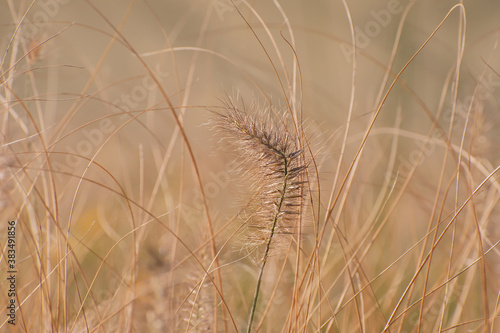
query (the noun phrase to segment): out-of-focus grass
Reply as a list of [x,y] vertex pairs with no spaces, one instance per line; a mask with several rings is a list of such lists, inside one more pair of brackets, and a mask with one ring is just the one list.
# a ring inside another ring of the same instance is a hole
[[[253,194],[232,163],[235,157],[210,127],[211,110],[219,110],[226,95],[241,97],[240,103],[256,102],[303,124],[304,155],[309,162],[307,198],[300,227],[284,251],[271,256],[266,267],[253,331],[358,332],[497,332],[500,288],[498,148],[500,80],[498,2],[486,1],[461,5],[448,1],[375,1],[369,2],[235,1],[237,10],[229,0],[201,1],[42,1],[32,2],[7,0],[0,4],[1,113],[0,192],[2,205],[0,243],[3,249],[0,298],[3,310],[10,300],[6,278],[7,220],[16,220],[17,299],[16,326],[9,325],[4,315],[0,330],[8,332],[84,332],[245,331],[260,261],[250,254],[243,233],[243,210]],[[352,58],[352,39],[357,45],[356,57]]]

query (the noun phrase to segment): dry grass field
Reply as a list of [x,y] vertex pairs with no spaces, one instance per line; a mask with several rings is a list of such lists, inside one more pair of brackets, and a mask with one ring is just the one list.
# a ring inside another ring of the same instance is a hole
[[381,332],[404,333],[451,332],[500,332],[500,150],[494,143],[500,143],[500,9],[499,1],[361,0],[280,1],[248,0],[1,0],[0,5],[0,247],[0,278],[1,332]]

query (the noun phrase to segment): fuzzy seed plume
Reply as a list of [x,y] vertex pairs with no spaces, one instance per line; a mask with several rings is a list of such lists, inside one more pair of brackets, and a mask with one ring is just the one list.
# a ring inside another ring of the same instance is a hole
[[296,236],[304,198],[305,171],[307,167],[297,139],[287,128],[285,119],[273,114],[267,110],[257,111],[256,106],[238,108],[233,101],[229,100],[225,104],[223,112],[218,112],[215,121],[216,126],[238,157],[237,162],[244,175],[250,183],[253,199],[247,210],[247,237],[246,242],[249,249],[253,250],[261,248],[266,258],[270,247],[275,248],[284,243],[285,235]]

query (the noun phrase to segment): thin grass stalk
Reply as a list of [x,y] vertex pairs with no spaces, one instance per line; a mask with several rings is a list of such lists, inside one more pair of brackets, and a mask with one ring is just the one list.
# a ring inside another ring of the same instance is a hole
[[282,195],[279,202],[278,211],[274,218],[273,225],[271,229],[271,233],[268,241],[266,245],[266,249],[262,260],[262,264],[260,268],[255,291],[252,304],[249,320],[247,331],[249,333],[251,332],[252,325],[253,321],[258,298],[264,270],[266,264],[274,234],[275,232],[279,216],[281,212],[284,199],[287,188],[288,162],[287,158],[283,155],[284,165],[284,179]]

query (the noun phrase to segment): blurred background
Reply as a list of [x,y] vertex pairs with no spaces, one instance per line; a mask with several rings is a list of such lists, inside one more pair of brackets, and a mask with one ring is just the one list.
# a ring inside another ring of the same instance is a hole
[[[248,184],[232,163],[235,158],[212,129],[212,111],[219,111],[228,98],[300,119],[305,126],[302,134],[310,146],[310,189],[304,215],[305,226],[300,255],[293,244],[285,255],[274,255],[266,272],[257,322],[261,331],[382,332],[495,331],[500,284],[498,181],[500,119],[499,1],[347,1],[277,1],[241,0],[129,1],[7,0],[0,2],[1,122],[0,182],[2,213],[0,243],[6,250],[7,220],[17,221],[17,327],[8,324],[4,315],[0,327],[7,332],[244,331],[258,270],[254,259],[247,257],[239,214],[251,197]],[[8,304],[7,283],[2,272],[1,305]]]

